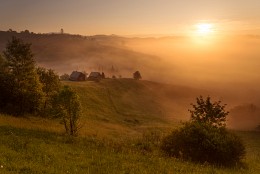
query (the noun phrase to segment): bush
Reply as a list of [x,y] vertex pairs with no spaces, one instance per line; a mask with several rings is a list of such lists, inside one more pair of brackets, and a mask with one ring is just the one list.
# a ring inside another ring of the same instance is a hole
[[225,110],[226,104],[222,105],[221,102],[222,101],[218,101],[212,102],[210,97],[209,96],[205,99],[201,96],[196,98],[196,104],[191,104],[193,108],[193,110],[189,110],[189,111],[191,114],[191,121],[195,121],[203,123],[209,124],[215,127],[225,127],[226,125],[226,116],[230,113],[226,111]]
[[213,164],[228,166],[238,163],[245,154],[245,148],[242,143],[240,139],[235,135],[229,132],[224,128],[218,128],[211,125],[197,122],[186,122],[184,126],[179,129],[174,131],[168,136],[164,138],[162,143],[161,148],[166,154],[170,156],[203,163],[206,162]]

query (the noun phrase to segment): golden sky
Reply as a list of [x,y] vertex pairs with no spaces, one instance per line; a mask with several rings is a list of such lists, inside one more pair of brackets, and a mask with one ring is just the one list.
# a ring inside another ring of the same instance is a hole
[[102,34],[135,35],[185,35],[193,31],[197,23],[209,23],[214,25],[214,31],[219,33],[260,34],[260,0],[58,0],[0,0],[0,22],[1,20],[0,30],[7,30],[10,28],[14,30],[19,31],[27,29],[37,33],[58,32],[62,27],[65,32],[86,35]]

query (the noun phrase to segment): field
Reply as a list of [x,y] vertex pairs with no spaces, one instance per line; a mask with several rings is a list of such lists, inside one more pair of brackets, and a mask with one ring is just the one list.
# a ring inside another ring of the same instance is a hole
[[178,159],[170,158],[161,153],[159,149],[161,138],[180,125],[179,120],[181,119],[185,120],[189,103],[193,101],[196,96],[203,91],[176,86],[164,85],[152,82],[144,81],[136,81],[129,79],[107,79],[99,83],[91,82],[64,82],[64,84],[72,86],[79,94],[82,106],[82,113],[80,135],[75,138],[68,137],[64,135],[64,129],[59,120],[44,119],[37,117],[29,116],[22,118],[5,115],[0,115],[0,173],[75,173],[192,173],[250,173],[255,174],[260,173],[260,131],[233,131],[241,137],[245,144],[247,153],[243,163],[238,165],[233,168],[226,168],[204,164],[196,164]]

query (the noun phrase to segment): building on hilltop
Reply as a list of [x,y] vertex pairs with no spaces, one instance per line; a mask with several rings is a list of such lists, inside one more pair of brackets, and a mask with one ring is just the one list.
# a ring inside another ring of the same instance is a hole
[[69,80],[74,81],[85,81],[86,79],[87,74],[81,73],[83,72],[73,71],[70,76],[69,79]]
[[95,81],[100,81],[102,78],[102,74],[99,72],[91,72],[88,78],[88,80]]

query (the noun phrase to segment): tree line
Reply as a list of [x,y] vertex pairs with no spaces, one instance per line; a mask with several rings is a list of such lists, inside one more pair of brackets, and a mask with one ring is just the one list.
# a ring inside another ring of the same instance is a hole
[[5,49],[0,57],[0,112],[10,114],[17,116],[33,115],[50,118],[50,117],[62,119],[67,133],[71,135],[76,135],[78,130],[77,129],[78,120],[80,115],[80,104],[78,96],[74,90],[67,86],[62,86],[58,75],[51,69],[47,69],[43,67],[37,67],[34,56],[31,50],[31,44],[22,42],[23,40],[13,37],[6,45]]

